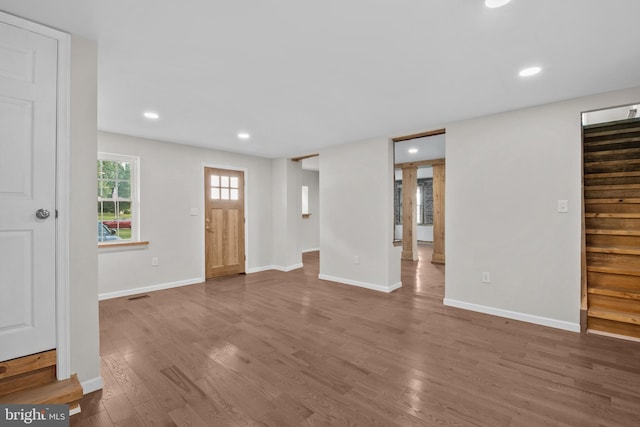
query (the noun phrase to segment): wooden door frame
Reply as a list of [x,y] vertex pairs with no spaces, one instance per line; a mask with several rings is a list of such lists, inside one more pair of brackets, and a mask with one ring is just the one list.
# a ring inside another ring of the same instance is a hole
[[56,157],[56,195],[55,199],[57,212],[56,225],[56,258],[55,262],[56,274],[55,280],[56,292],[55,308],[56,312],[56,373],[58,381],[70,378],[71,372],[70,321],[69,251],[70,217],[70,199],[69,195],[71,182],[70,173],[71,146],[70,141],[70,88],[71,54],[71,39],[70,34],[39,24],[26,20],[4,12],[0,12],[0,21],[7,24],[48,37],[57,41],[57,103],[56,108],[57,112]]
[[248,219],[249,213],[249,202],[248,195],[249,191],[248,176],[248,168],[210,163],[203,162],[201,165],[200,189],[200,212],[202,212],[201,231],[200,235],[201,241],[202,276],[202,282],[206,281],[207,274],[206,269],[206,240],[205,236],[206,218],[205,212],[206,212],[205,198],[206,190],[205,184],[206,168],[211,168],[243,172],[244,177],[244,219],[244,231],[245,259],[244,261],[245,273],[249,272],[248,266],[249,262],[249,248],[248,241],[249,223]]

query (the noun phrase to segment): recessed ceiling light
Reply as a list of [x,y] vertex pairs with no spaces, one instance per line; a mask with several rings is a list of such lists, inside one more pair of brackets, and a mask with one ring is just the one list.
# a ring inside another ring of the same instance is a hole
[[250,134],[245,132],[241,132],[237,134],[237,136],[239,139],[246,140],[250,138]]
[[408,149],[408,151],[410,154],[414,154],[418,152],[418,149],[416,148],[412,148]]
[[489,8],[496,8],[501,7],[505,5],[511,1],[512,0],[485,0],[485,6]]
[[542,68],[538,66],[534,67],[525,68],[519,72],[519,76],[524,77],[529,77],[537,74],[541,72]]
[[144,113],[144,117],[145,117],[149,119],[158,119],[160,115],[154,112],[153,112],[148,111]]

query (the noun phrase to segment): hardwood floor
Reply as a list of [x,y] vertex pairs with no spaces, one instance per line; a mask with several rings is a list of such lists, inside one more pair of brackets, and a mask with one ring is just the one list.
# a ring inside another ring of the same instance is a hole
[[640,426],[640,344],[601,336],[578,334],[442,306],[444,267],[430,264],[430,246],[419,246],[421,262],[403,262],[403,287],[391,295],[318,280],[318,253],[304,254],[305,268],[288,273],[273,271],[215,279],[203,284],[150,293],[148,298],[130,300],[122,298],[100,302],[100,313],[103,390],[83,397],[81,414],[72,418],[72,426],[150,425],[161,426],[309,425],[418,426],[444,425],[515,426]]

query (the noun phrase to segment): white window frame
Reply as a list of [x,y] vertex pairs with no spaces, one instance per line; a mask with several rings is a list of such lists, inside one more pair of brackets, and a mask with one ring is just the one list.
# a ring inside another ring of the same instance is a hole
[[[111,241],[97,242],[101,245],[136,242],[140,242],[140,187],[139,173],[140,169],[140,158],[136,156],[125,155],[113,153],[98,152],[96,160],[101,161],[128,162],[132,164],[131,177],[131,239],[122,241]],[[97,201],[101,201],[96,193]]]

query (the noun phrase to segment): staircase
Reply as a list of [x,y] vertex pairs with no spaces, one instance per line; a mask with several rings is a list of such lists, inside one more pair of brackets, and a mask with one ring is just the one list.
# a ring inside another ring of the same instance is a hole
[[83,390],[75,374],[67,380],[58,381],[56,377],[56,351],[53,350],[15,359],[0,363],[0,404],[69,404],[71,412],[79,408],[77,402],[83,397]]
[[583,142],[584,156],[584,192],[587,286],[587,326],[589,330],[636,338],[640,338],[640,118],[585,126]]

